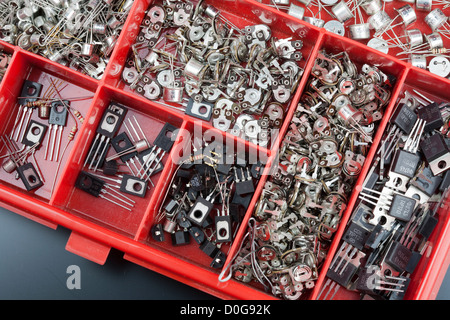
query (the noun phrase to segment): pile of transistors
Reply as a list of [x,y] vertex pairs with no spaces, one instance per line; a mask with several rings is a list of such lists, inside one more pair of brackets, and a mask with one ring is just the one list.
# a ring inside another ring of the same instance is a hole
[[122,1],[116,0],[101,1],[93,0],[62,1],[58,0],[26,0],[24,1],[1,1],[0,6],[2,14],[0,18],[0,40],[13,44],[23,49],[40,55],[52,61],[86,74],[95,79],[100,79],[103,75],[113,50],[117,42],[124,23],[135,0]]
[[272,130],[280,128],[285,114],[286,105],[292,98],[304,70],[298,65],[304,58],[302,54],[303,42],[299,39],[275,37],[270,26],[263,24],[255,24],[238,27],[225,17],[219,9],[200,0],[195,6],[191,1],[183,0],[170,5],[164,2],[153,4],[149,7],[136,41],[132,46],[122,74],[122,79],[129,88],[146,98],[182,111],[189,116],[209,122],[216,128],[265,147],[269,144]]
[[84,162],[84,166],[77,179],[75,186],[90,195],[104,199],[131,212],[136,201],[128,197],[130,195],[145,198],[148,190],[155,186],[151,177],[163,169],[163,159],[171,150],[179,129],[167,122],[153,142],[149,141],[136,117],[127,115],[128,108],[116,102],[111,102],[105,111],[97,127],[95,136]]
[[416,67],[425,69],[434,74],[448,78],[450,73],[448,55],[449,25],[448,21],[449,11],[449,2],[445,0],[417,0],[399,2],[395,1],[367,0],[359,1],[317,0],[259,0],[264,4],[285,12],[289,15],[336,34],[361,42],[374,49],[387,54],[395,55],[400,59],[407,61]]
[[[62,92],[67,85],[63,80],[50,78],[50,83],[47,87],[40,83],[26,80],[23,83],[13,116],[14,124],[10,133],[2,136],[2,148],[6,153],[3,157],[2,169],[6,172],[14,175],[16,180],[21,180],[25,189],[31,192],[41,187],[46,183],[52,183],[45,180],[40,167],[39,161],[46,161],[57,163],[56,169],[52,178],[53,182],[51,190],[53,192],[58,171],[65,152],[78,131],[78,125],[83,123],[84,119],[80,112],[71,105],[71,101],[64,98],[66,92]],[[73,118],[71,130],[67,130],[70,116]],[[65,145],[62,146],[63,134],[67,137]],[[37,159],[36,154],[42,155]]]
[[321,267],[328,253],[330,245],[344,213],[354,185],[360,174],[379,122],[389,101],[395,78],[385,74],[377,68],[366,64],[358,68],[345,53],[333,54],[321,50],[311,71],[307,88],[300,101],[278,152],[278,158],[269,178],[265,184],[249,225],[248,237],[231,267],[231,272],[236,279],[245,282],[254,282],[262,284],[266,290],[277,296],[287,299],[298,299],[314,287]]
[[230,245],[234,238],[248,208],[264,166],[260,161],[252,161],[250,157],[240,154],[225,144],[217,143],[207,143],[203,140],[194,138],[192,153],[185,159],[179,162],[162,204],[158,209],[154,224],[151,231],[154,241],[163,242],[169,237],[173,246],[181,247],[194,242],[198,245],[200,250],[211,259],[210,266],[219,269],[223,267],[227,256],[224,245]]
[[398,300],[404,298],[411,280],[410,276],[414,271],[427,251],[429,238],[438,222],[436,212],[450,185],[450,141],[449,136],[450,104],[445,101],[433,101],[414,89],[414,92],[405,91],[403,96],[397,104],[358,198],[358,203],[348,223],[339,248],[327,273],[327,280],[319,295],[319,299],[331,299],[341,287],[360,292],[366,298]]

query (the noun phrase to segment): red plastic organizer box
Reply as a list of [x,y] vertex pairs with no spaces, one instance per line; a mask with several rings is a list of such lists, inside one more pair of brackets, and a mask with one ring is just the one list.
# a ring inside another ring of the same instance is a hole
[[[136,0],[133,5],[101,80],[96,80],[30,52],[4,42],[0,42],[1,49],[13,56],[0,86],[0,128],[1,134],[8,134],[13,128],[18,98],[24,80],[32,80],[49,86],[49,79],[64,81],[67,85],[64,95],[87,98],[72,103],[84,115],[84,123],[78,127],[77,135],[69,145],[62,159],[53,192],[51,188],[56,164],[37,158],[44,179],[47,183],[35,192],[28,192],[10,175],[0,171],[0,202],[3,207],[54,229],[58,226],[69,228],[72,232],[67,244],[67,250],[100,264],[105,262],[111,247],[122,251],[125,259],[172,278],[222,299],[275,299],[272,295],[256,287],[232,279],[222,283],[218,279],[220,270],[210,268],[210,262],[194,243],[180,249],[167,242],[155,242],[149,233],[176,166],[170,160],[176,151],[187,142],[180,138],[175,141],[175,148],[163,158],[164,169],[152,178],[154,185],[144,199],[137,199],[133,212],[129,213],[102,199],[88,200],[85,194],[75,187],[76,180],[95,135],[95,131],[104,111],[112,100],[129,107],[128,115],[135,116],[142,125],[145,135],[152,141],[166,122],[191,132],[200,124],[202,130],[211,130],[248,150],[256,150],[269,158],[264,172],[268,172],[275,162],[278,149],[308,80],[308,76],[303,76],[291,101],[279,135],[270,150],[216,129],[209,123],[200,121],[179,111],[146,99],[124,87],[120,77],[131,47],[135,42],[146,10],[153,1],[147,0]],[[425,70],[414,67],[409,63],[370,48],[365,45],[314,26],[253,0],[239,0],[217,1],[205,1],[217,7],[223,15],[240,26],[263,23],[262,17],[274,32],[303,41],[303,59],[300,64],[304,69],[304,74],[309,76],[318,52],[322,50],[332,53],[347,52],[351,60],[359,66],[366,63],[378,66],[382,71],[394,75],[397,79],[391,98],[378,129],[372,146],[317,281],[314,289],[304,298],[315,299],[323,285],[327,269],[337,248],[382,135],[398,98],[405,90],[418,89],[432,99],[450,101],[450,80],[436,76]],[[405,299],[434,299],[449,264],[448,253],[450,242],[450,198],[448,195],[438,213],[438,224],[429,240],[429,248],[414,272]],[[259,181],[249,207],[228,253],[228,259],[235,255],[246,232],[247,225],[268,176],[264,174]],[[341,299],[358,299],[356,294],[343,291],[335,297]],[[66,133],[60,146],[66,145],[67,137]]]

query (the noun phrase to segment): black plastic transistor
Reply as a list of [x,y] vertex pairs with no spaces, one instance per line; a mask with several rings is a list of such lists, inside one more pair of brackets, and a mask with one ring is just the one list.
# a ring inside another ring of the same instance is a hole
[[407,133],[411,132],[412,129],[414,125],[417,120],[418,116],[408,105],[404,104],[400,104],[396,109],[391,119],[392,124],[393,123],[404,132]]
[[417,152],[422,134],[426,123],[422,119],[418,119],[414,125],[402,149],[398,149],[393,158],[389,174],[389,181],[386,182],[386,186],[401,191],[406,192],[406,186],[410,179],[414,177],[418,166],[421,161],[421,157]]
[[104,199],[129,211],[134,207],[134,201],[130,199],[109,185],[104,181],[96,176],[82,170],[79,174],[75,183],[75,187],[95,197]]
[[425,120],[426,124],[424,128],[424,132],[430,132],[438,129],[444,125],[444,123],[440,110],[439,105],[435,102],[431,103],[431,104],[417,108],[417,113],[419,118]]
[[450,148],[447,143],[445,139],[440,133],[436,133],[421,141],[420,146],[425,158],[435,176],[449,169],[450,167]]
[[399,194],[395,194],[392,201],[389,212],[389,215],[401,221],[410,221],[416,205],[416,200]]

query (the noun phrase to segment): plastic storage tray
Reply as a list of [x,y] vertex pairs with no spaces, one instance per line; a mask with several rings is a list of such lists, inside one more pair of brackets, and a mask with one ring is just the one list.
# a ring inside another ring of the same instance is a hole
[[[0,87],[0,125],[1,134],[9,133],[14,123],[17,101],[23,80],[48,81],[49,77],[66,81],[72,96],[87,96],[91,98],[76,102],[76,106],[84,115],[85,121],[64,155],[53,192],[47,186],[36,192],[28,192],[8,176],[0,173],[0,201],[3,207],[54,229],[59,225],[73,230],[65,249],[100,264],[105,262],[112,247],[123,252],[125,259],[165,275],[222,299],[275,299],[256,286],[244,284],[233,279],[223,283],[217,280],[220,270],[209,267],[210,261],[194,244],[179,249],[166,242],[156,242],[151,238],[150,229],[176,166],[168,160],[186,143],[180,136],[176,141],[171,153],[163,159],[164,169],[151,179],[155,185],[145,198],[139,200],[131,214],[100,199],[90,202],[74,185],[95,134],[95,130],[105,109],[112,100],[129,107],[129,112],[145,125],[144,130],[149,139],[153,139],[166,122],[191,132],[201,123],[202,130],[211,130],[247,150],[255,150],[268,156],[264,173],[268,173],[275,160],[280,142],[287,129],[296,107],[307,82],[308,76],[302,77],[273,148],[267,149],[215,129],[209,124],[125,90],[121,80],[121,74],[131,46],[135,41],[146,10],[153,1],[137,0],[133,5],[102,79],[96,80],[12,45],[0,41],[0,48],[13,55]],[[404,90],[416,88],[433,98],[450,101],[449,80],[437,76],[357,42],[316,27],[252,0],[229,0],[225,1],[205,1],[221,10],[223,14],[240,26],[261,23],[265,23],[278,33],[299,38],[304,42],[302,67],[305,75],[309,75],[319,50],[335,53],[345,51],[356,64],[376,64],[381,70],[397,77],[391,100],[386,110],[363,168],[314,289],[302,298],[315,299],[324,281],[327,268],[336,250],[381,137],[397,100]],[[448,196],[442,208],[438,211],[439,223],[430,238],[430,247],[412,276],[412,281],[406,294],[405,299],[434,299],[449,263],[447,256],[450,243],[450,200]],[[246,226],[268,175],[264,174],[258,184],[248,210],[228,253],[228,260],[235,254],[246,231]],[[45,179],[52,181],[55,164],[41,161],[41,170]],[[335,298],[356,299],[357,295],[342,290]]]

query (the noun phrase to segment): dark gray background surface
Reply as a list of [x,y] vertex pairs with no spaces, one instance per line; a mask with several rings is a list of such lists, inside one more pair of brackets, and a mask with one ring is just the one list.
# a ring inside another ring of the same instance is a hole
[[[76,255],[65,250],[65,246],[71,231],[61,227],[53,230],[0,207],[0,299],[4,300],[15,299],[35,300],[47,299],[69,300],[76,299],[91,300],[95,299],[148,300],[203,300],[216,298],[205,293],[123,259],[123,253],[112,248],[105,265],[99,265]],[[71,265],[76,265],[80,267],[81,273],[81,289],[68,290],[66,283],[68,276],[67,267]],[[438,295],[437,300],[450,300],[450,272],[447,273]]]

